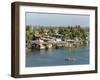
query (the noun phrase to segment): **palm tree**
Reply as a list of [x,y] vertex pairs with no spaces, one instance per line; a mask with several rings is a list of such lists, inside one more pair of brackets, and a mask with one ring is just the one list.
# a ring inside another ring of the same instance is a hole
[[32,26],[27,26],[26,29],[26,46],[27,48],[31,48],[31,43],[33,34],[33,30]]

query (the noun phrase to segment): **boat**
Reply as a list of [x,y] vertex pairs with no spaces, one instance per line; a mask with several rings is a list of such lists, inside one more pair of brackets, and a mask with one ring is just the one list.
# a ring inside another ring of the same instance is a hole
[[68,61],[75,61],[77,59],[73,57],[68,57],[63,60]]

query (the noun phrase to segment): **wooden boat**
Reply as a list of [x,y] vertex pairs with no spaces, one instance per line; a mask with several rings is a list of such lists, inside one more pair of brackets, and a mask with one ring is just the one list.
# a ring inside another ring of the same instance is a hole
[[73,57],[68,57],[63,60],[68,61],[75,61],[77,59]]

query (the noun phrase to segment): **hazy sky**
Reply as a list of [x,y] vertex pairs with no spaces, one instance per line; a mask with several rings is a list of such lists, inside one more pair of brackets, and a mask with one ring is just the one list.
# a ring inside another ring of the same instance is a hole
[[28,13],[30,12],[26,13],[26,25],[40,25],[49,26],[47,25],[52,26],[62,26],[71,25],[72,26],[77,25],[86,26],[84,27],[89,26],[89,15],[81,15],[69,14],[63,15],[65,14],[55,14],[41,13]]

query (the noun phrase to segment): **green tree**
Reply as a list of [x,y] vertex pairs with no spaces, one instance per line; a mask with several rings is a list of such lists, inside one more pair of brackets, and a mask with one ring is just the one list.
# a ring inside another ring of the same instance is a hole
[[33,30],[32,26],[27,26],[26,29],[26,46],[27,48],[31,48],[31,43],[33,34]]
[[51,36],[52,36],[56,33],[55,30],[56,29],[50,28],[49,29],[49,30],[47,34]]

